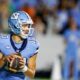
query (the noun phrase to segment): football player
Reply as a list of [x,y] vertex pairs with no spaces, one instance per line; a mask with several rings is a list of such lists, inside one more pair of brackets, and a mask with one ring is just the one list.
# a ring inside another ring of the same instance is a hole
[[19,12],[15,12],[10,16],[8,21],[10,30],[11,31],[10,34],[5,35],[3,34],[0,35],[0,79],[3,80],[29,80],[29,79],[34,77],[35,73],[36,65],[36,60],[39,47],[39,44],[33,35],[34,31],[34,30],[33,26],[32,28],[33,22],[31,18],[26,12],[22,11],[17,11]]
[[65,54],[66,52],[65,56],[64,67],[64,80],[69,80],[70,70],[69,71],[71,61],[74,61],[73,72],[73,74],[74,80],[78,80],[78,49],[79,45],[80,33],[77,29],[77,25],[75,21],[72,17],[70,17],[69,26],[70,28],[69,29],[65,31],[64,37],[66,44],[66,50]]

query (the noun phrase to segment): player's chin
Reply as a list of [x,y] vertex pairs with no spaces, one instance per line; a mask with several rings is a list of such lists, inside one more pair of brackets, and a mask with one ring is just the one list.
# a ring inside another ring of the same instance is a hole
[[21,36],[20,34],[21,38],[26,39],[28,36],[28,34],[21,34]]

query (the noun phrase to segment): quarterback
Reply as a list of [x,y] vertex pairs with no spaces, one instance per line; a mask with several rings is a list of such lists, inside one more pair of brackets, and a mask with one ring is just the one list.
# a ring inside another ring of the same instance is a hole
[[8,22],[10,30],[10,33],[6,35],[2,34],[0,34],[0,80],[30,80],[30,78],[33,78],[35,74],[36,64],[36,60],[39,47],[39,44],[33,34],[34,32],[34,28],[32,27],[33,23],[32,19],[31,18],[26,12],[22,11],[18,11],[16,12],[15,12],[9,17]]

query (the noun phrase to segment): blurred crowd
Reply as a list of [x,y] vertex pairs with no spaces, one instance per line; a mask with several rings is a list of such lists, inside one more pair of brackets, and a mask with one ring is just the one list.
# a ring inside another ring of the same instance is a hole
[[[66,49],[66,56],[65,60],[66,58],[64,65],[65,66],[64,71],[64,77],[67,78],[69,72],[68,73],[69,69],[68,71],[69,64],[68,64],[71,59],[73,59],[75,63],[75,74],[74,73],[75,77],[75,80],[77,80],[76,75],[77,77],[77,71],[79,70],[76,70],[77,68],[76,69],[77,65],[76,67],[78,61],[77,60],[77,54],[76,56],[78,49],[79,51],[80,41],[80,0],[0,0],[0,31],[6,31],[8,28],[8,16],[12,13],[19,10],[22,10],[26,12],[30,15],[34,22],[34,27],[37,31],[39,33],[43,35],[47,35],[49,30],[51,29],[51,33],[54,34],[54,33],[60,35],[62,35],[63,36],[65,40],[64,42],[68,44],[65,45],[67,46]],[[69,79],[65,79],[67,80]]]
[[9,15],[13,12],[20,10],[26,11],[26,12],[30,14],[30,15],[34,21],[35,25],[34,23],[36,29],[41,33],[43,34],[47,34],[48,29],[51,28],[52,28],[52,32],[63,34],[64,32],[68,27],[68,25],[67,25],[69,20],[70,20],[71,17],[73,17],[73,18],[77,24],[79,30],[80,26],[80,19],[79,21],[80,17],[79,15],[80,13],[80,8],[79,10],[80,5],[80,1],[78,0],[6,0],[8,1],[4,0],[0,0],[0,24],[1,26],[5,26],[6,27],[4,24],[4,23],[7,24],[6,20],[8,16]]

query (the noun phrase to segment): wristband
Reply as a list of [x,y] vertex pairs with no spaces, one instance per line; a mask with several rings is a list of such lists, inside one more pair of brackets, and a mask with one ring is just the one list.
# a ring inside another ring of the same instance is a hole
[[26,72],[28,69],[29,68],[25,65],[23,69],[21,69],[21,72]]

